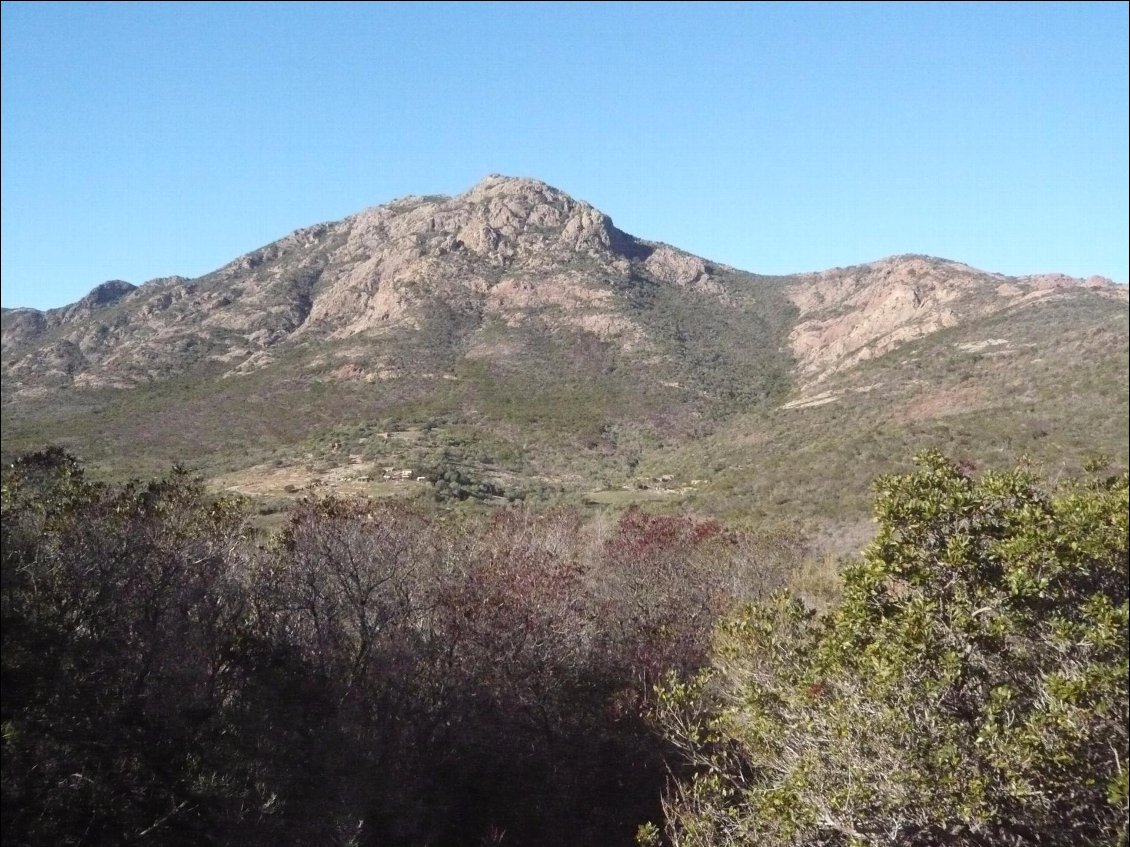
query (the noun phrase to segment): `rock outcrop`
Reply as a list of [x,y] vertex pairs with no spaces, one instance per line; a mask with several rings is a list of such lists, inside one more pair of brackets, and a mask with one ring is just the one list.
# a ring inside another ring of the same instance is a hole
[[1126,300],[1127,289],[1101,277],[1079,279],[1057,274],[1014,278],[980,271],[961,263],[922,256],[897,256],[860,266],[800,275],[787,291],[799,310],[799,319],[789,338],[802,377],[808,382],[820,382],[832,374],[884,354],[905,343],[968,320],[1042,298],[1060,296],[1083,287],[1105,297]]
[[[617,229],[607,214],[540,181],[492,175],[459,196],[405,197],[346,218],[298,230],[199,279],[159,278],[138,287],[118,280],[103,283],[75,304],[55,310],[5,309],[3,316],[3,369],[5,397],[61,386],[122,388],[201,368],[216,376],[238,377],[274,364],[283,350],[344,343],[363,353],[329,367],[329,380],[337,373],[383,380],[401,372],[386,347],[429,330],[426,345],[450,348],[448,356],[522,355],[520,339],[499,337],[490,327],[585,338],[655,363],[678,354],[688,316],[653,311],[664,290],[697,320],[725,321],[737,328],[732,344],[779,344],[751,317],[744,335],[745,312],[768,287],[785,288],[797,312],[787,343],[801,379],[809,384],[973,316],[1082,288],[1104,297],[1125,297],[1126,289],[1099,278],[1078,280],[1058,275],[1011,278],[979,271],[959,263],[917,256],[894,257],[862,266],[771,280],[752,276],[665,245],[642,241]],[[330,360],[320,354],[307,356],[307,362]]]
[[3,327],[5,391],[32,388],[41,374],[54,385],[69,381],[88,386],[120,386],[151,381],[206,363],[220,363],[228,375],[246,374],[274,361],[273,348],[362,336],[375,339],[397,332],[419,330],[441,306],[479,323],[493,319],[513,328],[536,320],[635,349],[647,343],[647,333],[624,309],[609,280],[629,285],[633,279],[710,288],[711,276],[704,261],[665,246],[657,249],[616,229],[608,215],[542,182],[495,175],[456,197],[405,197],[336,222],[301,229],[198,279],[164,278],[136,287],[121,281],[103,283],[74,305],[42,313],[26,309],[5,310]]

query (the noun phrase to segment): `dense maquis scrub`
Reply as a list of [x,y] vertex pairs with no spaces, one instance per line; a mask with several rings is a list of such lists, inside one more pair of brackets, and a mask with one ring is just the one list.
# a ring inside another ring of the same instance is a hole
[[265,538],[252,532],[240,503],[207,495],[199,482],[177,470],[160,482],[111,486],[88,481],[74,458],[56,450],[27,456],[5,469],[3,480],[3,843],[49,845],[157,844],[332,845],[631,844],[640,821],[659,820],[671,746],[648,723],[654,684],[671,671],[690,676],[706,665],[713,625],[737,603],[768,595],[805,554],[798,539],[737,533],[714,523],[630,513],[608,525],[583,524],[577,513],[504,510],[478,517],[333,499],[303,504],[278,534]]
[[[657,720],[697,773],[677,784],[666,799],[666,840],[680,847],[735,845],[962,845],[1125,845],[1127,841],[1127,623],[1127,475],[1051,486],[1023,470],[973,477],[936,455],[926,455],[915,474],[882,479],[877,486],[878,536],[845,575],[843,603],[820,618],[784,597],[730,616],[716,630],[710,667],[691,681],[672,677],[662,692]],[[645,826],[640,841],[659,843],[660,831]]]
[[738,532],[716,523],[630,511],[615,521],[584,521],[577,512],[506,509],[480,516],[335,499],[304,503],[271,537],[253,533],[241,503],[207,495],[199,482],[177,470],[160,482],[112,486],[90,482],[69,455],[47,450],[6,467],[3,478],[3,839],[11,844],[626,845],[635,839],[679,845],[1125,845],[1127,830],[1127,475],[1049,486],[1025,471],[973,476],[932,454],[915,474],[878,483],[878,537],[845,575],[842,602],[820,616],[782,595],[769,598],[807,556],[799,538]]

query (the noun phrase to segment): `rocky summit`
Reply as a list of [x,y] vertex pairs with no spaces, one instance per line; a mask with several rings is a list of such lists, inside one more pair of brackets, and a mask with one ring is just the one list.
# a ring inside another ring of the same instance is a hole
[[1082,462],[1083,441],[1070,434],[1093,415],[1097,448],[1126,461],[1127,289],[1102,278],[1010,277],[916,254],[886,258],[861,266],[774,277],[743,271],[623,232],[600,210],[538,180],[492,175],[459,196],[408,196],[337,221],[301,229],[195,280],[172,276],[143,283],[105,282],[73,305],[54,310],[4,309],[2,359],[5,456],[54,440],[114,474],[149,470],[149,462],[189,461],[223,487],[277,497],[351,480],[362,494],[419,494],[440,463],[487,483],[482,490],[620,503],[643,498],[716,510],[747,508],[755,497],[769,511],[781,476],[826,473],[854,482],[923,445],[949,447],[986,461],[1004,454],[1040,454],[1048,437]]
[[[305,228],[251,253],[198,280],[169,277],[137,287],[118,281],[103,283],[75,305],[45,313],[20,308],[4,313],[4,374],[11,390],[37,389],[46,383],[93,387],[130,385],[161,378],[205,362],[223,362],[227,376],[262,368],[284,347],[362,337],[376,343],[394,332],[421,329],[438,308],[481,324],[497,321],[511,327],[546,321],[627,348],[645,344],[646,332],[624,307],[615,289],[638,282],[689,287],[717,296],[722,292],[703,260],[665,246],[644,243],[617,230],[604,213],[536,180],[490,176],[460,197],[406,197],[337,222]],[[365,376],[389,379],[390,371],[379,369]]]

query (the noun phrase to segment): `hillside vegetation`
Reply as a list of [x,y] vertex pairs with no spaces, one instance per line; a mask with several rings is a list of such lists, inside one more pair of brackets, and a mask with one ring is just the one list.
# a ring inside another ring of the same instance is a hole
[[22,458],[4,470],[2,495],[3,842],[32,845],[133,843],[308,845],[670,844],[1087,845],[1125,843],[1127,791],[1127,479],[1125,474],[1048,486],[1026,471],[973,476],[932,455],[918,473],[879,482],[879,538],[846,570],[841,603],[834,591],[818,596],[822,617],[791,595],[812,598],[812,553],[797,535],[735,529],[716,522],[633,512],[589,523],[576,511],[497,510],[488,517],[337,498],[306,501],[273,533],[252,532],[244,503],[213,497],[180,469],[156,482],[113,485],[90,481],[71,456],[50,450]]

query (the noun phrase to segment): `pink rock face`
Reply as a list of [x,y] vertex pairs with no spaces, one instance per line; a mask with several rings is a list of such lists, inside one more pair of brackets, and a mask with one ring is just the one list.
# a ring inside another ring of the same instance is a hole
[[[732,270],[666,245],[641,241],[616,229],[608,215],[540,181],[491,175],[456,197],[405,197],[340,220],[298,230],[196,280],[170,277],[135,287],[117,280],[101,285],[76,304],[44,313],[25,309],[5,310],[3,329],[5,386],[14,392],[71,384],[89,387],[126,386],[163,378],[207,362],[221,364],[228,376],[247,374],[276,363],[283,348],[359,338],[367,344],[425,327],[438,306],[477,322],[577,333],[620,348],[657,355],[655,343],[625,294],[631,288],[677,289],[680,295],[737,311],[743,308]],[[1126,289],[1097,276],[1083,281],[1055,274],[1014,278],[984,273],[957,262],[903,255],[856,267],[795,276],[787,292],[800,313],[788,339],[802,379],[810,383],[968,318],[1038,298],[1060,296],[1083,287],[1099,296],[1126,299]],[[491,337],[468,340],[467,351],[510,349],[512,341]],[[346,379],[357,379],[351,370],[328,369]],[[371,349],[362,357],[372,360],[381,354]]]
[[1006,309],[1020,302],[1052,295],[1057,292],[1086,287],[1110,297],[1125,299],[1126,289],[1098,276],[1083,280],[1058,274],[1009,278],[980,271],[960,263],[917,256],[896,256],[866,265],[803,275],[788,291],[800,311],[800,320],[790,335],[790,343],[804,379],[818,383],[832,374],[888,352],[906,342],[973,318]]
[[[237,259],[201,280],[163,279],[138,288],[118,281],[101,285],[76,305],[46,313],[29,310],[7,310],[4,322],[5,369],[21,381],[41,372],[57,384],[77,376],[85,386],[126,385],[148,381],[187,365],[185,350],[209,348],[209,359],[226,364],[230,375],[246,374],[276,361],[267,351],[290,344],[419,329],[438,300],[519,326],[532,316],[633,346],[644,342],[644,333],[621,310],[603,280],[628,276],[632,267],[614,245],[636,242],[616,229],[605,214],[537,180],[490,176],[459,197],[406,197],[337,222],[302,229]],[[29,356],[38,338],[61,327],[74,327],[67,340],[79,349],[65,355],[48,350]]]

